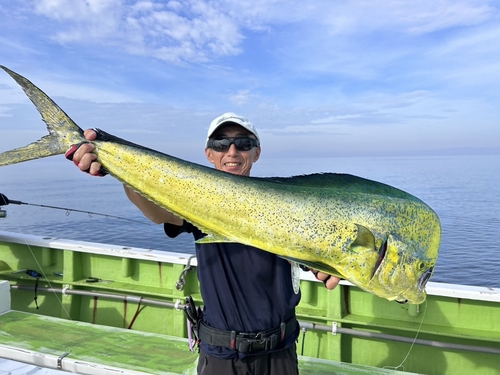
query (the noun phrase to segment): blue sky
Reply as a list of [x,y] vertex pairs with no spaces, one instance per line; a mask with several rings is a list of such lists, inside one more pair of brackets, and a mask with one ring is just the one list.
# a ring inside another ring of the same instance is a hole
[[[497,2],[468,0],[418,1],[358,1],[230,0],[224,1],[19,0],[0,3],[0,63],[28,78],[57,102],[82,128],[97,127],[137,143],[193,161],[202,160],[206,130],[210,121],[223,112],[232,111],[249,117],[260,131],[265,157],[413,155],[460,153],[500,153],[500,7]],[[7,74],[0,72],[0,151],[27,144],[47,134],[39,115],[21,90]]]

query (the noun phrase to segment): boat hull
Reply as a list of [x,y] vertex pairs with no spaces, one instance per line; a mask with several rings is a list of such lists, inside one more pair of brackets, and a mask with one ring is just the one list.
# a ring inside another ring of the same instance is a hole
[[[500,352],[500,290],[435,283],[428,283],[428,300],[420,305],[401,305],[375,296],[345,282],[333,291],[329,291],[305,272],[301,281],[302,299],[296,313],[302,327],[297,346],[299,355],[347,364],[369,366],[380,369],[398,367],[403,361],[404,371],[431,374],[499,374],[498,360]],[[197,303],[202,304],[195,268],[196,262],[189,254],[141,249],[51,238],[21,235],[0,231],[0,279],[8,280],[11,285],[12,310],[113,327],[130,329],[139,332],[172,336],[184,339],[188,336],[185,317],[182,311],[177,311],[187,295],[192,295]],[[34,270],[44,275],[38,281],[37,296],[38,310],[34,300],[36,279],[24,273],[25,269]],[[182,291],[176,288],[189,259],[192,268],[185,273],[185,283]]]

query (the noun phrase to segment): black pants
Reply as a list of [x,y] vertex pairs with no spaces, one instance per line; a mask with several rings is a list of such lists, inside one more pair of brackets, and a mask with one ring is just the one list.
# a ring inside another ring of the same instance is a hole
[[296,346],[295,344],[289,348],[277,352],[247,356],[241,360],[231,359],[219,359],[208,355],[200,349],[199,361],[197,370],[199,375],[298,375],[298,361],[296,351]]

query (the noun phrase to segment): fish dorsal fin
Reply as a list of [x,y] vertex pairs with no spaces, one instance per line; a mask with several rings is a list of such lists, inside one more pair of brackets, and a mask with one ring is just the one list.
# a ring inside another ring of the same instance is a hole
[[404,199],[419,200],[419,199],[406,192],[389,185],[349,174],[331,173],[313,173],[315,174],[302,175],[287,177],[251,177],[254,179],[258,179],[267,183],[276,184],[283,186],[293,186],[303,188],[328,189],[339,190],[345,192],[365,194],[368,192],[373,195],[378,195],[386,197],[391,197]]
[[367,250],[372,251],[376,251],[375,237],[369,229],[359,224],[355,224],[357,227],[358,231],[356,239],[352,242],[350,246],[350,250],[357,253],[362,252]]

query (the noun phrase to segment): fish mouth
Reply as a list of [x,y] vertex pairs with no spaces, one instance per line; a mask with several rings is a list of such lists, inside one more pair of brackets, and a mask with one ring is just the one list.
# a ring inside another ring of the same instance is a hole
[[424,291],[425,286],[429,280],[433,273],[434,268],[432,267],[430,267],[430,268],[423,272],[418,281],[418,288],[420,291]]
[[[429,280],[433,273],[433,267],[430,267],[425,271],[421,274],[417,282],[417,287],[419,291],[425,293],[425,286]],[[409,300],[404,297],[405,292],[404,294],[403,292],[399,297],[394,300],[400,304],[405,304],[409,302]],[[416,302],[411,302],[414,303]]]

